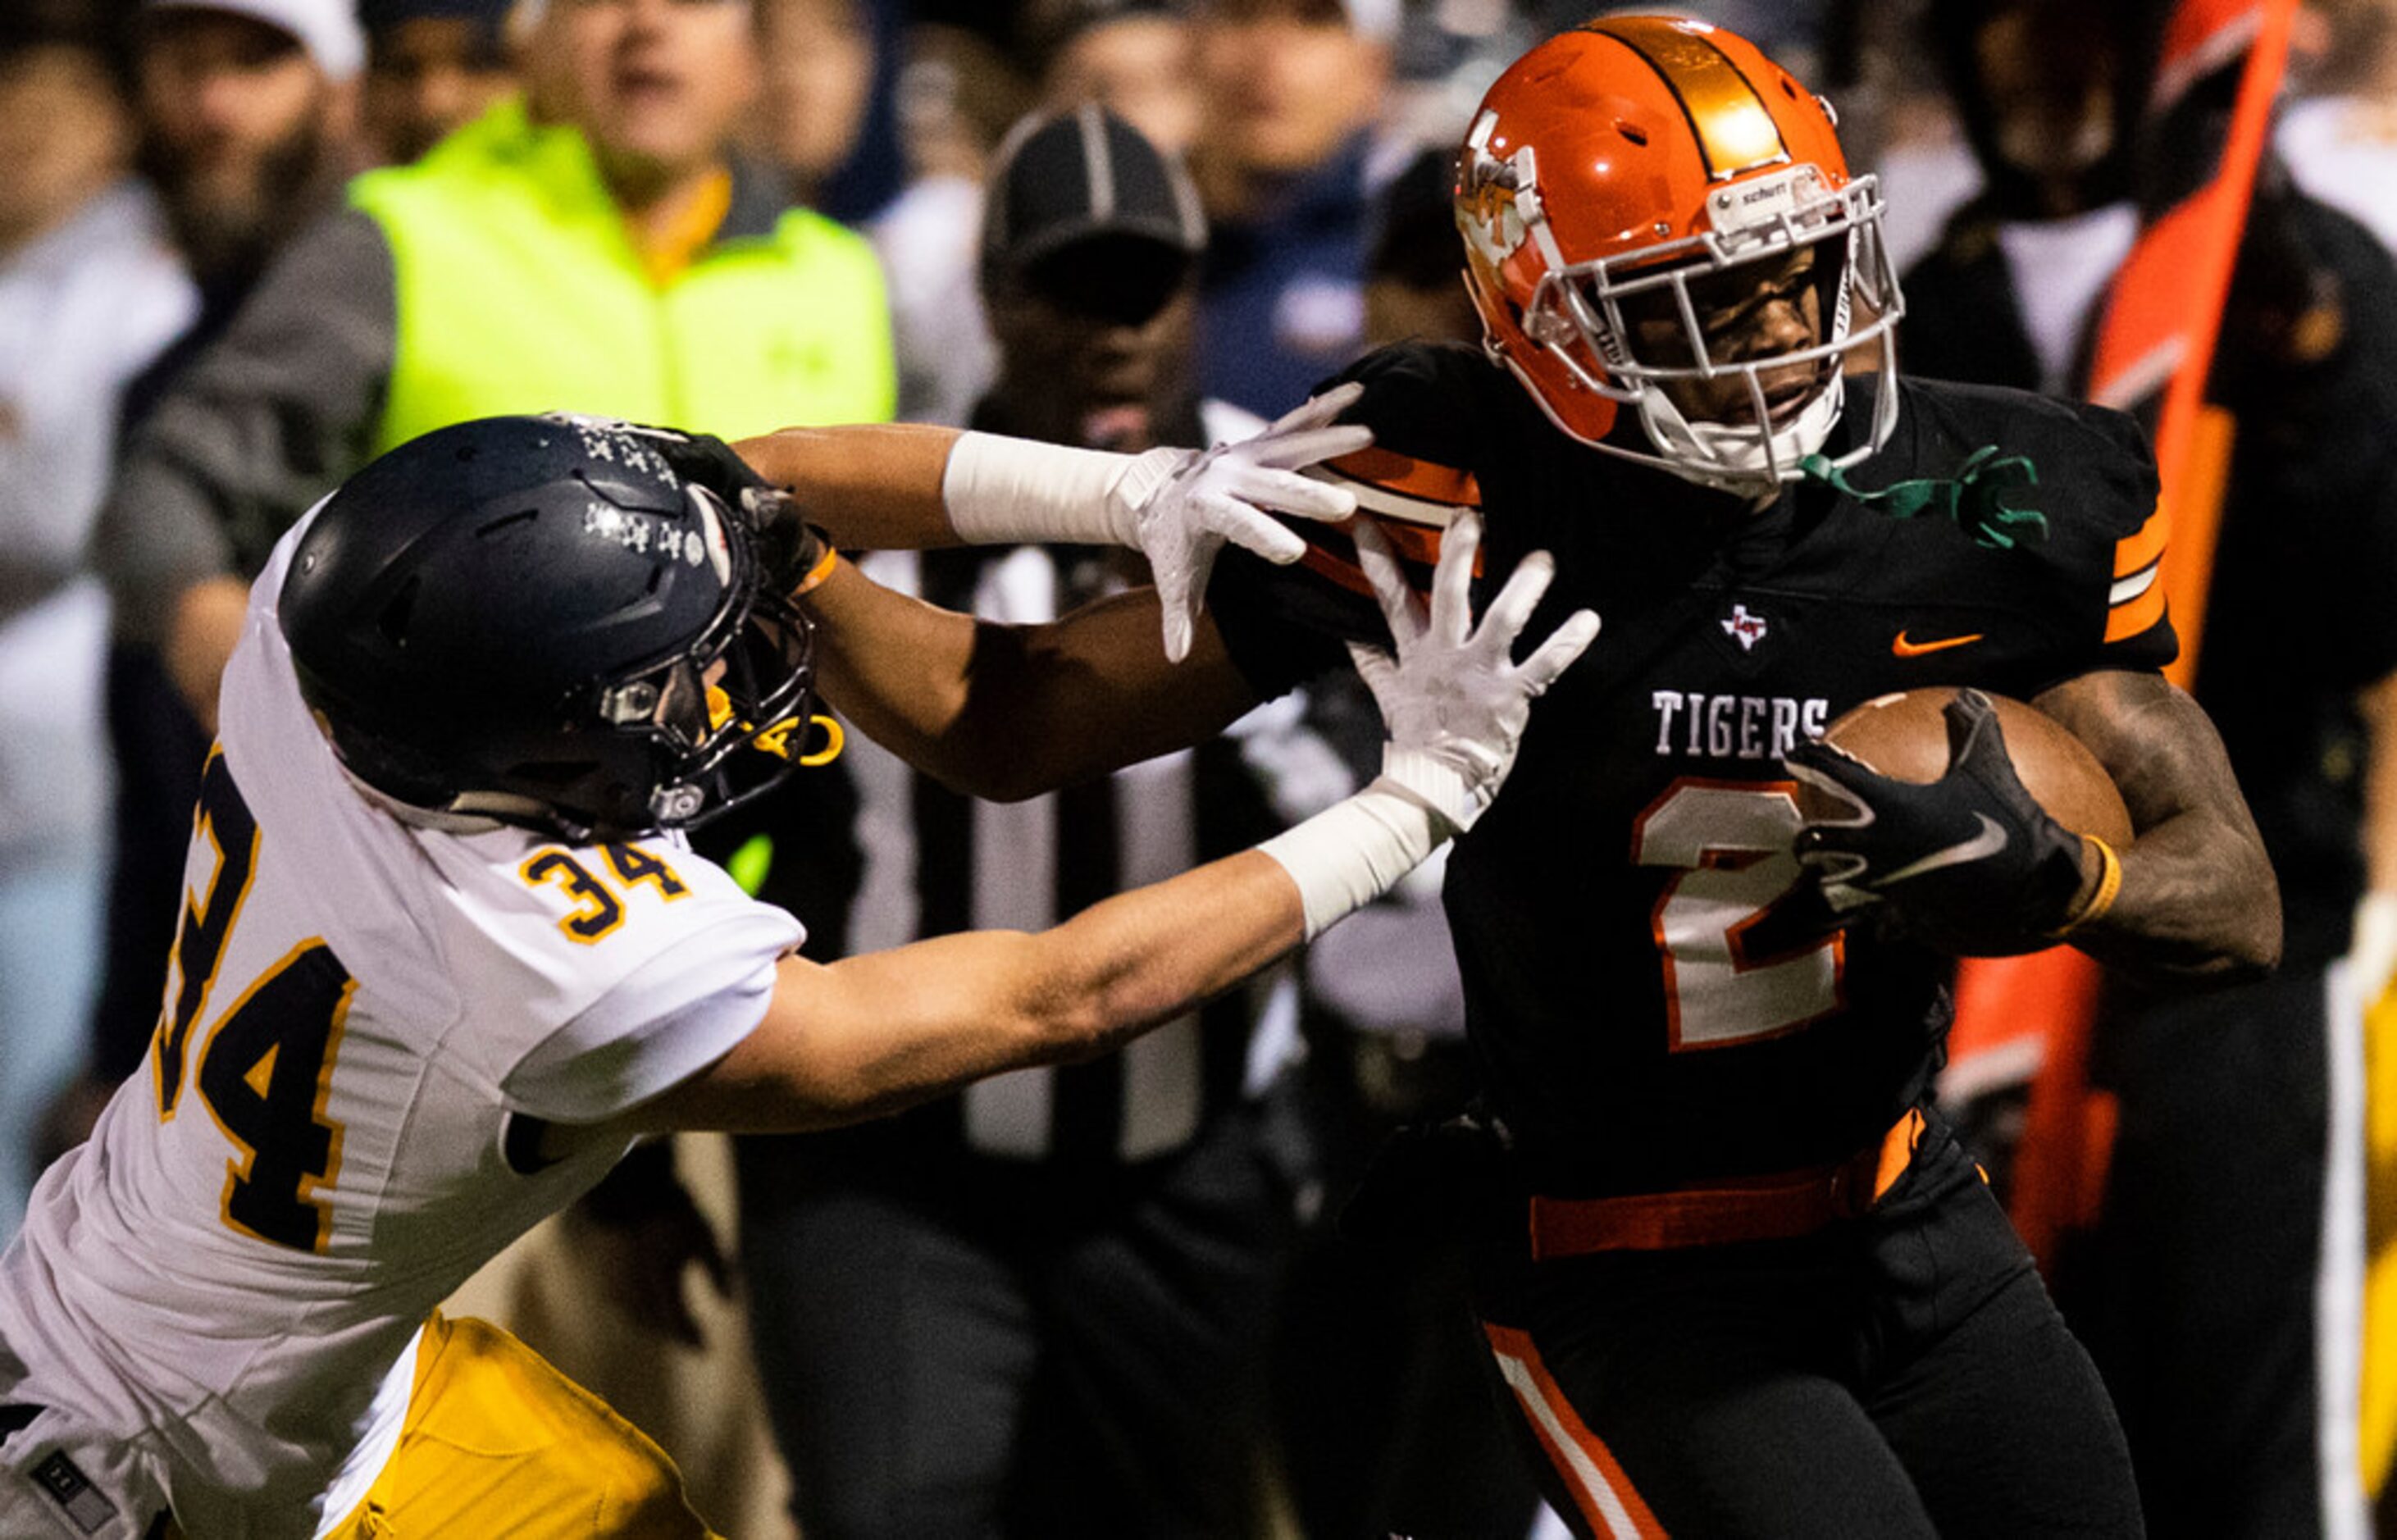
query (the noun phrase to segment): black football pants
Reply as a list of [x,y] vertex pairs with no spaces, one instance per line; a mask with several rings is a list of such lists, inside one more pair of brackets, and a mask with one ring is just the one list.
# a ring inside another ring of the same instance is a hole
[[1553,1507],[1584,1535],[1736,1537],[2126,1536],[2142,1533],[2137,1499],[2122,1431],[2091,1361],[2052,1305],[2027,1252],[1946,1124],[1934,1118],[1908,1172],[1869,1214],[1798,1239],[1642,1252],[1620,1252],[1534,1264],[1489,1246],[1478,1302],[1496,1365]]

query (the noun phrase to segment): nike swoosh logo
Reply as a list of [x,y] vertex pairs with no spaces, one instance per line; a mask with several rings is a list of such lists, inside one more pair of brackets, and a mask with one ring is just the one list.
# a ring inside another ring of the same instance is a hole
[[1874,888],[1885,888],[1928,872],[1981,860],[2002,851],[2009,842],[2006,831],[1986,813],[1975,812],[1981,831],[1971,838],[1931,853],[1873,882]]
[[1903,629],[1894,639],[1892,645],[1893,654],[1899,658],[1912,658],[1974,643],[1984,639],[1984,634],[1975,633],[1919,642],[1911,640]]

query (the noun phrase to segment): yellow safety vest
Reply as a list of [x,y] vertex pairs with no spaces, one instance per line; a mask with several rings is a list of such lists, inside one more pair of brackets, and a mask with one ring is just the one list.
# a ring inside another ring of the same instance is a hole
[[854,233],[804,209],[783,211],[769,233],[719,239],[662,285],[645,272],[584,140],[574,129],[531,125],[520,101],[507,100],[455,133],[417,164],[370,172],[351,183],[350,201],[381,224],[395,261],[396,339],[386,398],[372,447],[377,453],[435,427],[486,415],[562,409],[684,427],[737,438],[787,425],[888,421],[895,407],[895,369],[881,276],[870,246]]

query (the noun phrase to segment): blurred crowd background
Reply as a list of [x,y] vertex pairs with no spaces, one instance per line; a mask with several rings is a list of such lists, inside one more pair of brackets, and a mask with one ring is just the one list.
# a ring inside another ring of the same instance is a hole
[[[8,0],[0,16],[0,1241],[40,1166],[142,1062],[161,1004],[215,687],[249,577],[288,521],[376,450],[444,421],[561,408],[742,435],[783,424],[900,417],[1113,449],[1205,443],[1252,431],[1371,346],[1413,335],[1475,341],[1448,204],[1451,155],[1485,86],[1524,48],[1589,10],[1558,0]],[[1435,874],[1338,931],[1279,980],[1096,1067],[1013,1078],[896,1122],[820,1139],[685,1142],[649,1156],[479,1279],[468,1294],[667,1444],[716,1526],[732,1534],[1526,1534],[1544,1520],[1494,1412],[1440,1241],[1344,1243],[1332,1221],[1373,1148],[1401,1121],[1451,1110],[1471,1091]],[[2397,0],[2316,0],[2302,7],[2264,197],[2283,199],[2216,378],[2279,443],[2279,508],[2355,508],[2355,542],[2259,541],[2240,560],[2266,591],[2220,613],[2264,654],[2296,634],[2332,637],[2218,707],[2290,892],[2293,969],[2345,956],[2358,900],[2397,891],[2397,834],[2369,819],[2397,570],[2328,577],[2397,520]],[[2136,234],[2137,74],[2163,7],[2128,0],[1726,0],[1686,9],[1743,33],[1835,103],[1852,167],[1881,177],[1892,257],[1916,297],[1898,350],[1909,368],[2070,391],[2094,302]],[[1371,703],[1331,687],[1259,714],[1216,749],[1005,809],[948,798],[866,744],[704,848],[804,917],[823,956],[973,924],[1037,925],[1330,803],[1373,763]],[[866,558],[883,580],[1001,619],[1033,620],[1138,578],[1085,552]],[[2303,1534],[2237,1473],[2142,1465],[2158,1533]],[[2181,1351],[2244,1377],[2264,1421],[2319,1389],[2311,1336],[2270,1365],[2200,1331]],[[2295,1153],[2216,1145],[2311,1170],[2328,1069],[2267,1036],[2224,1095],[2259,1098],[2256,1063],[2301,1079]],[[2101,1348],[2136,1438],[2187,1444],[2165,1409],[2212,1394]],[[2252,1303],[2259,1321],[2310,1308],[2314,1275],[2299,1269]]]

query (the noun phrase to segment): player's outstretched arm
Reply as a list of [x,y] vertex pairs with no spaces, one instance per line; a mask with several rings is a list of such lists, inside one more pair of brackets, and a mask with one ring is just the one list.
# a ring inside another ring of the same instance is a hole
[[[826,698],[885,746],[958,790],[1000,800],[1032,795],[1208,738],[1254,703],[1198,609],[1212,558],[1227,540],[1285,563],[1305,549],[1301,540],[1262,510],[1332,518],[1353,512],[1354,495],[1298,474],[1304,467],[1370,443],[1367,429],[1329,424],[1359,394],[1346,386],[1307,403],[1252,439],[1204,452],[1167,449],[1132,457],[912,425],[794,429],[730,446],[707,436],[648,429],[677,473],[743,512],[783,585],[806,596],[820,623],[817,671]],[[878,549],[1045,540],[1119,543],[1146,553],[1158,587],[1111,601],[1050,628],[1018,628],[979,623],[881,589],[849,566],[819,558],[827,541]],[[1186,659],[1193,666],[1170,677],[1165,663]]]
[[1007,801],[1052,790],[1211,738],[1258,703],[1209,620],[1199,618],[1191,656],[1179,665],[1168,662],[1158,647],[1158,597],[1149,587],[1094,601],[1047,625],[1021,626],[975,620],[882,588],[844,562],[805,602],[819,623],[814,663],[821,696],[877,743],[959,793]]
[[1043,933],[967,932],[824,965],[786,958],[763,1023],[727,1057],[631,1117],[635,1127],[755,1130],[820,1128],[892,1111],[1001,1070],[1099,1055],[1227,988],[1388,888],[1488,804],[1510,768],[1532,702],[1584,649],[1598,627],[1594,615],[1577,614],[1519,664],[1511,648],[1552,574],[1545,556],[1527,558],[1477,627],[1466,603],[1478,532],[1469,520],[1448,539],[1428,609],[1406,589],[1394,557],[1375,552],[1368,562],[1398,642],[1395,655],[1375,659],[1373,683],[1392,730],[1383,774],[1362,791],[1258,848],[1105,902]]
[[1354,494],[1298,474],[1306,467],[1370,445],[1370,430],[1333,422],[1362,392],[1353,383],[1311,399],[1250,439],[1208,449],[1160,449],[1132,455],[1038,443],[994,435],[907,425],[794,429],[740,442],[731,473],[745,470],[789,495],[789,517],[803,512],[846,548],[890,549],[1051,542],[1116,544],[1144,553],[1162,598],[1161,629],[1169,659],[1186,657],[1212,560],[1228,541],[1280,564],[1297,560],[1305,543],[1266,511],[1314,518],[1343,518],[1355,511]]
[[[742,513],[753,529],[771,583],[805,600],[819,623],[815,664],[823,695],[884,746],[957,790],[999,800],[1034,795],[1209,738],[1255,703],[1196,605],[1206,565],[1190,555],[1231,537],[1286,559],[1303,547],[1295,535],[1257,510],[1265,506],[1332,515],[1354,506],[1351,496],[1296,474],[1296,468],[1365,442],[1363,429],[1322,427],[1355,394],[1333,392],[1236,449],[1112,455],[917,426],[796,429],[731,446],[707,436],[645,428],[676,472]],[[1176,639],[1191,665],[1176,673],[1152,638],[1176,630],[1154,588],[1099,604],[1050,626],[1030,628],[984,623],[886,590],[830,554],[836,538],[887,547],[957,543],[957,539],[1112,539],[1117,535],[1183,575],[1186,600]],[[813,522],[818,508],[848,515],[840,536]],[[963,478],[982,490],[960,493],[959,456],[981,467]],[[1035,474],[1063,467],[1051,485]]]
[[2105,961],[2154,978],[2225,978],[2262,973],[2277,964],[2282,947],[2281,908],[2275,874],[2216,729],[2192,698],[2155,674],[2101,670],[2053,687],[2032,702],[2087,744],[2120,788],[2131,816],[2135,841],[2120,855],[2120,887],[2110,904],[2070,939]]

